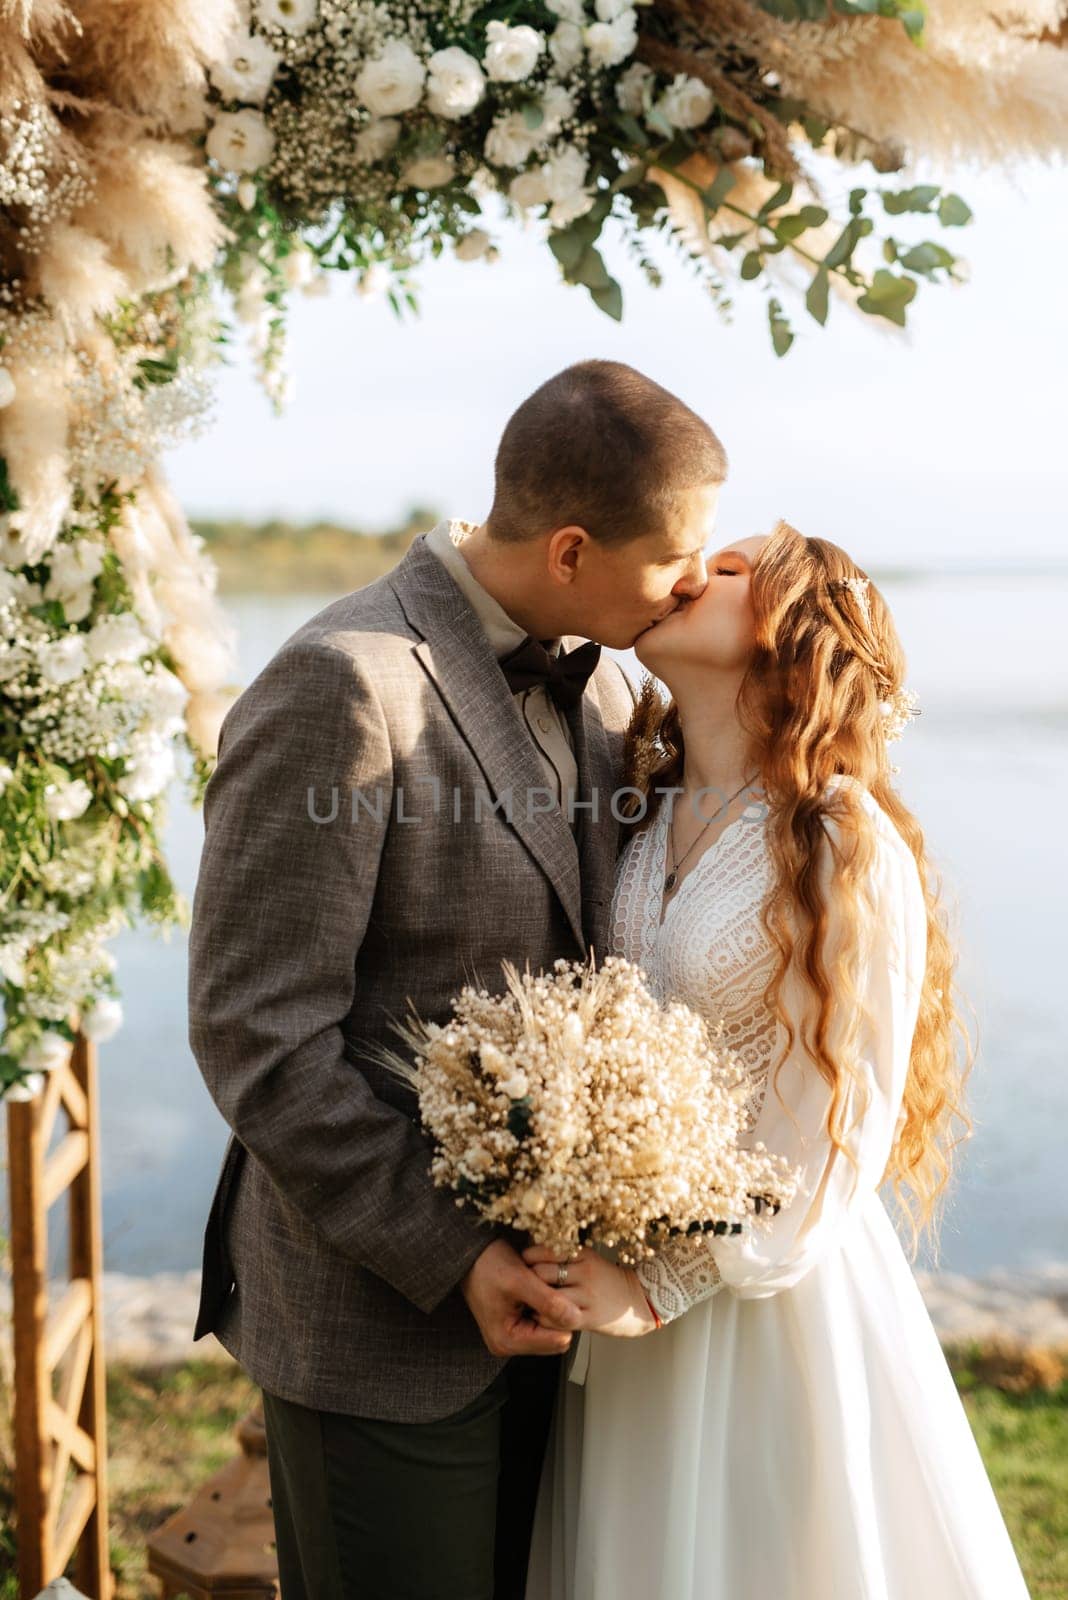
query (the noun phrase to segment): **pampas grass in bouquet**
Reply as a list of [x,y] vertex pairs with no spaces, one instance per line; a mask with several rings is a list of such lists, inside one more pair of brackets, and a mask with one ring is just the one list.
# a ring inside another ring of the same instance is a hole
[[600,967],[557,959],[551,973],[519,973],[511,962],[501,963],[507,986],[500,996],[467,984],[452,1002],[452,1018],[443,1025],[413,1020],[392,1023],[412,1058],[380,1046],[375,1057],[417,1091],[421,1122],[433,1143],[431,1177],[488,1220],[518,1229],[557,1254],[574,1256],[586,1245],[609,1247],[627,1265],[651,1255],[670,1233],[739,1232],[745,1224],[760,1226],[796,1193],[797,1174],[761,1144],[742,1149],[747,1085],[744,1072],[713,1026],[681,1002],[662,1005],[647,988],[645,971],[620,957],[608,956]]

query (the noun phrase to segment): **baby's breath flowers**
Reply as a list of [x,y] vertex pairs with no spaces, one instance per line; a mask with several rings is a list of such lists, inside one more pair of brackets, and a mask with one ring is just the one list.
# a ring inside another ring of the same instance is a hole
[[902,686],[894,691],[888,698],[880,702],[880,710],[883,720],[883,734],[887,742],[895,742],[901,738],[910,721],[920,714],[918,696],[914,691]]
[[434,1143],[430,1170],[436,1186],[455,1189],[458,1205],[472,1204],[485,1219],[517,1228],[558,1253],[575,1255],[586,1243],[613,1248],[628,1263],[646,1258],[669,1232],[738,1231],[745,1225],[760,1226],[796,1193],[796,1174],[760,1144],[743,1149],[747,1084],[739,1064],[706,1021],[682,1003],[660,1004],[649,990],[643,970],[618,956],[608,956],[600,967],[559,959],[550,973],[520,973],[511,962],[502,963],[507,989],[498,996],[467,984],[453,1002],[453,1018],[443,1025],[414,1020],[394,1025],[413,1058],[382,1047],[375,1056],[416,1089],[422,1124]]

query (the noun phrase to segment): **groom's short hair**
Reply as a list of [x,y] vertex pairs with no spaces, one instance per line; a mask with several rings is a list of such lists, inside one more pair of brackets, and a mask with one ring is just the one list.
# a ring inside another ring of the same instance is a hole
[[678,397],[628,364],[603,359],[591,359],[572,364],[544,382],[515,411],[505,426],[495,457],[495,496],[485,524],[490,535],[504,541],[518,541],[573,522],[605,544],[623,543],[663,527],[680,494],[696,486],[723,482],[729,469],[725,449],[712,428]]

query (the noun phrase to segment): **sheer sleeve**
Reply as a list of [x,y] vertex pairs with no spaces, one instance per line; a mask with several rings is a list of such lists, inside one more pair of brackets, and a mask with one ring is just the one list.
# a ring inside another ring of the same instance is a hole
[[[839,1059],[847,1046],[856,1070],[845,1105],[844,1134],[858,1167],[832,1145],[826,1126],[833,1092],[804,1047],[799,1022],[816,1004],[801,980],[791,975],[784,983],[783,1000],[796,1032],[793,1044],[776,1077],[773,1062],[760,1115],[741,1141],[748,1147],[759,1141],[803,1172],[795,1200],[774,1216],[766,1230],[748,1229],[740,1235],[676,1239],[636,1269],[646,1292],[665,1323],[724,1287],[741,1298],[764,1298],[794,1285],[839,1241],[858,1204],[879,1189],[897,1131],[926,962],[926,909],[916,861],[885,813],[865,795],[876,829],[875,853],[866,885],[871,910],[856,962],[857,1028],[850,1040],[853,1005],[844,1002],[832,1019],[828,1046]],[[826,939],[829,968],[844,932],[831,921]],[[825,886],[829,883],[832,859],[829,845],[820,864]],[[781,1060],[785,1036],[782,1032],[774,1062]],[[827,833],[834,835],[838,824],[827,820]]]

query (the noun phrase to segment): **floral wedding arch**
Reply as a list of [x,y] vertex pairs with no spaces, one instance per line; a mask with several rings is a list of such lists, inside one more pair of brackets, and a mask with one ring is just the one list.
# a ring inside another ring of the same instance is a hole
[[[415,270],[447,249],[464,261],[495,262],[494,227],[512,217],[541,230],[563,276],[615,319],[624,309],[603,238],[609,216],[648,281],[663,281],[643,242],[654,232],[673,245],[722,309],[737,280],[764,294],[775,351],[790,349],[794,308],[823,325],[834,302],[901,325],[920,285],[963,276],[946,238],[971,215],[957,195],[906,176],[917,158],[939,169],[1061,152],[1068,123],[1064,0],[708,0],[252,0],[0,0],[0,1096],[31,1100],[69,1052],[72,1013],[89,1039],[107,1038],[123,1015],[109,938],[136,918],[164,927],[187,918],[160,848],[164,793],[181,754],[191,798],[202,795],[233,686],[235,633],[216,597],[214,567],[168,490],[157,463],[164,446],[205,421],[212,368],[237,321],[248,325],[261,377],[276,406],[284,399],[283,350],[287,297],[320,287],[335,270],[415,311]],[[825,173],[848,186],[841,205],[823,195]]]

